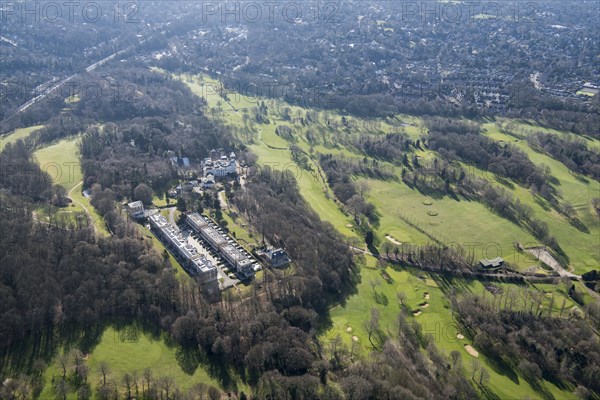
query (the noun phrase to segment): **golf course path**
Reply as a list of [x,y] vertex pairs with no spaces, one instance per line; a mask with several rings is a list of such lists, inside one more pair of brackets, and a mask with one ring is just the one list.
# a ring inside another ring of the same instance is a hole
[[549,266],[562,277],[575,278],[579,279],[581,276],[572,273],[565,270],[547,250],[541,247],[537,247],[533,248],[527,248],[526,251],[533,255],[535,258]]
[[71,197],[72,192],[83,184],[83,181],[81,181],[71,189],[68,193],[69,198],[76,204],[80,206],[84,211],[88,220],[92,227],[92,231],[95,237],[97,234],[97,230],[93,220],[92,216],[86,206],[82,203],[75,199]]
[[169,222],[170,222],[172,226],[177,227],[177,224],[175,220],[175,215],[176,207],[170,207],[169,210]]

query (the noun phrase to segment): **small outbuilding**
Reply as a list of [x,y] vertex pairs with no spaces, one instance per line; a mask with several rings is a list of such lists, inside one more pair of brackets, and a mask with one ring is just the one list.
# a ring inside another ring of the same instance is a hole
[[272,267],[279,268],[283,267],[290,263],[291,261],[287,253],[283,249],[279,248],[277,249],[273,249],[265,252],[264,255],[265,260],[269,263]]
[[137,219],[141,219],[145,217],[145,213],[143,203],[140,201],[135,201],[127,204],[127,209],[131,217]]
[[495,257],[497,258],[489,259],[483,259],[479,261],[480,266],[481,268],[490,270],[491,269],[499,269],[504,264],[504,260],[500,257]]

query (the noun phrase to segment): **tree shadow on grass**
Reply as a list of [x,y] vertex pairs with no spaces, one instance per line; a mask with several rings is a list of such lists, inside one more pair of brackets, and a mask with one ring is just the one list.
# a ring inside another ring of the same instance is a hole
[[548,178],[548,182],[556,186],[560,186],[561,184],[560,180],[555,176],[553,175],[549,175]]
[[64,326],[59,329],[44,331],[35,335],[30,335],[15,343],[9,346],[3,347],[0,351],[0,371],[2,371],[2,376],[17,376],[20,374],[30,375],[33,371],[34,364],[38,359],[49,365],[59,352],[61,348],[68,350],[74,348],[78,348],[84,353],[90,353],[100,342],[106,326],[104,323],[98,323],[89,327],[81,328],[83,327],[72,325]]
[[484,385],[480,385],[479,383],[475,382],[474,381],[475,384],[478,388],[483,397],[484,398],[488,400],[502,400],[501,398],[486,386]]
[[534,201],[545,211],[550,211],[550,207],[547,204],[545,200],[538,195],[535,195],[534,197]]
[[368,251],[375,257],[378,258],[380,257],[380,253],[375,244],[373,243],[369,244],[367,246]]
[[555,396],[545,387],[540,382],[536,380],[537,381],[529,381],[529,382],[535,391],[539,393],[541,395],[543,399],[548,400],[555,400]]
[[417,191],[421,194],[427,197],[434,198],[432,199],[438,200],[442,199],[449,194],[438,190],[434,190],[430,188],[421,186],[422,185],[416,185],[411,182],[406,181],[408,180],[403,180],[404,183],[410,188]]
[[575,178],[577,180],[585,184],[589,184],[590,182],[586,177],[580,174],[574,173],[576,174],[572,174]]
[[518,385],[519,383],[519,378],[517,374],[513,368],[504,361],[495,357],[495,355],[485,349],[479,349],[481,353],[485,355],[488,361],[490,368],[499,375],[505,376],[513,382]]
[[576,218],[569,218],[569,221],[570,225],[571,225],[580,231],[587,234],[590,234],[590,232],[588,228],[579,218],[575,217]]
[[193,348],[188,348],[181,346],[179,346],[176,351],[176,359],[182,371],[189,375],[193,375],[196,371],[200,363],[201,359],[200,355],[198,350]]
[[386,272],[384,268],[382,268],[381,270],[380,268],[380,273],[382,276],[382,277],[387,284],[392,284],[394,283],[394,279]]
[[509,189],[514,190],[515,188],[515,186],[513,182],[508,179],[501,177],[496,177],[496,178],[498,182]]
[[375,291],[374,294],[374,298],[376,303],[381,305],[386,306],[389,304],[389,300],[387,296],[383,293],[379,293]]
[[[234,379],[231,368],[223,361],[221,357],[207,355],[199,349],[195,347],[188,347],[177,345],[176,358],[178,364],[182,371],[191,376],[195,373],[198,368],[205,370],[210,377],[216,380],[224,390],[238,391],[238,387],[236,379]],[[242,381],[244,377],[243,371],[238,371]]]
[[448,294],[452,292],[452,291],[471,292],[469,285],[474,280],[460,276],[456,276],[448,274],[438,273],[434,273],[430,272],[429,275],[431,279],[435,281],[438,287],[444,294]]
[[[216,379],[222,387],[226,390],[230,390],[235,392],[239,391],[238,390],[237,382],[232,378],[231,371],[221,357],[207,357],[208,364],[203,363],[208,371],[210,376]],[[243,372],[242,370],[237,372]],[[243,380],[243,374],[242,377]]]

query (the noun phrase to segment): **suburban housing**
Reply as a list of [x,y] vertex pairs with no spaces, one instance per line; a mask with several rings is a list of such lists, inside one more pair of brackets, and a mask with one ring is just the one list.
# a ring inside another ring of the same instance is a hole
[[198,277],[199,282],[211,289],[218,288],[217,277],[217,268],[203,255],[198,253],[196,249],[188,243],[186,238],[184,237],[179,229],[169,224],[165,217],[159,214],[154,214],[148,218],[152,228],[160,239],[167,244],[168,249],[173,253],[190,276]]
[[263,260],[268,263],[271,267],[278,268],[283,267],[290,263],[291,261],[287,253],[281,248],[271,249],[257,252],[257,255]]
[[140,201],[135,201],[127,204],[127,209],[129,213],[129,214],[132,218],[137,219],[143,218],[145,217],[145,213],[143,203]]
[[213,249],[221,254],[221,255],[236,272],[239,278],[242,279],[252,276],[254,272],[253,267],[253,259],[247,256],[233,244],[227,235],[220,232],[212,226],[209,220],[203,216],[197,213],[189,213],[186,218],[188,225],[202,237]]

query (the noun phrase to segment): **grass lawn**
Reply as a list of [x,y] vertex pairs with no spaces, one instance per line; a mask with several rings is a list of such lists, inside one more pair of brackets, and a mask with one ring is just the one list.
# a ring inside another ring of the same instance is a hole
[[160,196],[155,195],[153,198],[152,202],[155,206],[160,207],[165,207],[171,205],[171,206],[175,206],[177,201],[177,199],[168,198],[169,202],[167,204],[167,199],[164,194]]
[[[288,149],[289,143],[275,134],[276,123],[257,125],[260,132],[260,139],[248,147],[258,156],[258,163],[262,166],[268,166],[274,169],[292,172],[298,181],[300,191],[306,200],[317,214],[323,219],[332,223],[338,231],[347,236],[357,236],[348,225],[352,223],[351,218],[342,213],[332,199],[327,197],[325,190],[318,178],[308,171],[300,169],[292,159],[291,154]],[[205,98],[210,107],[217,107],[219,103],[223,103],[223,99],[215,93],[214,88],[219,87],[219,83],[205,76],[200,79],[183,75],[180,79],[189,86],[194,93]],[[245,127],[242,113],[244,109],[255,107],[257,103],[257,99],[235,93],[229,91],[228,96],[232,105],[238,111],[232,111],[228,104],[223,105],[224,109],[228,110],[226,123],[231,126],[238,127]]]
[[529,267],[537,262],[516,252],[514,246],[515,242],[530,243],[535,239],[520,227],[492,212],[481,203],[462,199],[458,201],[449,197],[433,199],[411,189],[402,182],[393,182],[377,180],[367,180],[370,189],[367,193],[368,200],[373,203],[382,214],[378,235],[382,240],[387,233],[396,240],[403,243],[423,245],[433,241],[406,223],[403,219],[407,219],[432,236],[446,244],[459,245],[467,250],[471,250],[475,260],[500,256],[521,267]]
[[35,216],[37,220],[46,222],[52,224],[64,223],[68,226],[74,227],[81,223],[83,227],[87,226],[85,222],[86,219],[84,211],[80,206],[72,203],[69,207],[64,208],[46,207],[46,206],[35,209]]
[[79,204],[83,205],[92,219],[97,232],[106,236],[111,235],[107,228],[104,219],[91,204],[89,197],[84,197],[79,187],[74,189],[76,190],[72,190],[69,196],[73,200],[73,204],[78,207],[81,208]]
[[595,96],[597,93],[585,90],[580,90],[575,93],[578,95],[585,95],[591,97]]
[[52,145],[40,149],[34,152],[34,156],[40,165],[41,169],[49,174],[53,178],[53,183],[63,185],[68,192],[81,181],[83,176],[80,165],[78,143],[79,139],[77,137],[62,140]]
[[107,229],[103,218],[90,203],[89,198],[84,197],[81,191],[81,184],[83,177],[79,159],[78,138],[68,138],[60,141],[50,146],[42,148],[34,152],[34,156],[42,169],[49,173],[53,180],[53,183],[62,185],[69,193],[69,197],[74,201],[68,206],[68,211],[87,211],[91,217],[98,233],[105,235],[110,235]]
[[[537,261],[514,250],[514,242],[530,243],[536,241],[526,230],[498,216],[478,202],[469,202],[448,197],[429,198],[399,182],[368,180],[370,189],[367,193],[368,200],[374,203],[381,215],[377,236],[382,241],[387,233],[396,241],[420,245],[432,241],[427,235],[414,228],[415,224],[428,234],[446,243],[456,243],[474,249],[474,259],[499,255],[522,268],[537,265]],[[471,357],[463,346],[469,339],[457,340],[458,329],[454,322],[444,292],[456,284],[458,291],[481,293],[486,290],[480,282],[440,282],[418,271],[396,270],[391,267],[385,269],[390,278],[389,284],[375,266],[377,261],[370,257],[361,271],[361,282],[356,295],[350,297],[345,304],[331,308],[332,327],[320,336],[326,348],[328,341],[339,335],[349,347],[353,342],[365,358],[371,350],[365,325],[369,319],[372,307],[379,309],[381,329],[394,336],[397,329],[397,316],[401,308],[395,293],[405,292],[407,306],[412,311],[421,310],[421,315],[408,317],[411,321],[423,324],[423,332],[432,334],[437,345],[447,356],[454,348],[462,353],[466,376],[472,371]],[[283,120],[276,110],[290,108],[292,116],[303,117],[307,110],[277,101],[268,100],[270,125],[249,123],[243,117],[244,109],[256,106],[256,99],[227,92],[231,105],[225,103],[206,83],[218,88],[219,83],[206,77],[182,76],[181,80],[189,85],[192,91],[206,99],[213,112],[213,116],[239,132],[246,131],[251,138],[245,140],[262,166],[269,165],[276,169],[287,170],[296,175],[302,195],[322,219],[330,221],[339,231],[348,236],[357,236],[349,226],[352,222],[329,195],[329,187],[316,176],[295,166],[288,148],[292,142],[308,153],[311,147],[317,152],[338,154],[348,157],[364,157],[354,151],[343,146],[337,136],[342,130],[329,130],[320,122],[310,125],[322,135],[318,143],[308,144],[303,128],[296,129],[293,122]],[[422,121],[418,118],[400,115],[395,118],[378,121],[367,121],[350,117],[346,118],[355,134],[367,133],[372,134],[402,132],[417,140],[422,134]],[[516,376],[510,377],[496,367],[481,352],[478,359],[491,374],[490,388],[501,398],[542,397],[528,383]],[[539,287],[547,297],[543,305],[548,306],[554,294],[553,314],[559,311],[564,295],[558,286]],[[557,398],[574,398],[572,394],[545,381],[544,386]],[[287,140],[274,133],[277,125],[291,126],[294,139]],[[525,290],[512,285],[499,284],[503,290]],[[330,111],[325,118],[338,120],[342,117]],[[567,300],[565,310],[573,308],[574,302]],[[311,162],[315,163],[315,155],[309,155]],[[423,157],[432,156],[421,151]],[[430,298],[425,300],[426,291]]]
[[557,135],[564,139],[573,140],[581,140],[585,141],[588,147],[597,151],[600,151],[600,140],[594,138],[590,136],[580,135],[570,132],[553,129],[540,126],[534,121],[503,118],[496,120],[500,123],[504,123],[511,126],[511,129],[520,135],[524,136],[536,132],[540,132]]
[[[100,382],[101,378],[99,367],[102,362],[106,362],[110,370],[109,378],[123,389],[122,377],[126,373],[132,373],[136,370],[140,378],[145,368],[150,369],[154,378],[165,376],[172,377],[180,389],[186,390],[198,383],[203,383],[214,386],[219,387],[218,381],[209,375],[208,370],[201,365],[191,363],[188,372],[184,372],[179,361],[184,359],[184,355],[178,347],[169,346],[163,338],[157,339],[140,331],[137,341],[125,341],[120,339],[119,332],[110,326],[104,332],[100,342],[89,355],[86,361],[89,371],[88,382],[92,385],[92,389]],[[54,398],[51,387],[52,375],[62,376],[62,371],[57,357],[46,371],[44,376],[46,384],[39,399],[50,399]],[[238,385],[238,390],[248,391],[246,387]],[[76,395],[72,393],[69,399],[76,399]]]
[[79,94],[75,94],[75,95],[70,96],[65,99],[65,103],[70,104],[74,104],[80,101],[81,99]]
[[531,193],[515,184],[514,194],[524,203],[533,208],[537,217],[548,223],[551,235],[555,236],[561,246],[569,257],[571,266],[575,273],[582,273],[598,267],[600,263],[600,222],[591,205],[592,198],[600,196],[600,183],[590,178],[583,179],[569,172],[565,165],[545,154],[539,153],[530,148],[527,142],[502,133],[493,125],[486,125],[487,135],[494,140],[510,143],[527,153],[532,162],[537,165],[545,164],[550,167],[552,175],[557,178],[559,182],[556,186],[561,196],[560,200],[562,204],[569,202],[573,205],[581,222],[586,226],[590,233],[584,232],[571,225],[567,219],[552,209],[548,209],[547,204],[536,200]]
[[166,209],[162,209],[159,211],[161,215],[167,219],[168,221],[169,219],[170,210],[165,208]]
[[24,139],[30,135],[34,131],[40,129],[44,127],[44,125],[37,125],[18,129],[5,135],[0,137],[0,150],[2,150],[7,143],[13,143],[20,139]]
[[289,151],[275,150],[269,148],[265,145],[253,145],[249,147],[259,157],[258,162],[264,166],[270,166],[275,169],[287,170],[294,174],[298,182],[299,190],[307,202],[322,219],[333,224],[336,229],[343,234],[350,237],[357,235],[347,226],[353,222],[350,216],[345,215],[331,197],[327,196],[324,188],[318,179],[311,173],[296,166],[293,162]]
[[248,227],[241,218],[237,218],[234,220],[231,216],[230,211],[222,211],[223,219],[227,221],[227,226],[230,235],[234,237],[246,250],[250,251],[252,247],[258,246],[261,238],[257,236],[256,232],[251,232]]
[[[434,343],[447,358],[452,350],[461,351],[465,376],[471,376],[473,357],[468,354],[464,348],[464,344],[473,344],[467,338],[460,340],[455,336],[461,331],[453,321],[444,290],[453,286],[459,293],[464,292],[482,293],[484,289],[482,284],[476,281],[464,281],[442,282],[434,280],[430,275],[413,270],[399,270],[389,266],[384,269],[391,279],[390,283],[385,281],[379,271],[375,268],[376,260],[369,256],[366,266],[361,269],[361,282],[358,287],[358,294],[351,296],[344,306],[338,305],[331,309],[332,328],[320,336],[325,348],[330,341],[338,335],[349,348],[355,335],[360,356],[367,357],[372,350],[364,324],[370,319],[371,308],[379,309],[380,328],[385,332],[391,332],[395,337],[397,330],[397,317],[402,308],[395,293],[402,292],[406,295],[406,303],[409,309],[414,311],[421,310],[421,315],[408,317],[408,322],[421,324],[423,333],[432,335]],[[490,389],[502,399],[542,398],[523,378],[517,378],[518,383],[497,368],[480,351],[477,359],[490,373]],[[576,398],[572,393],[560,389],[551,383],[545,382],[544,386],[558,399]],[[517,285],[499,284],[505,291],[512,287],[518,289]],[[562,303],[559,292],[555,300],[559,308]],[[425,302],[429,303],[427,307],[419,306]],[[551,291],[554,287],[550,284],[547,290]],[[425,299],[425,293],[429,293],[429,299]],[[574,304],[570,301],[567,308]],[[375,283],[374,289],[371,282]]]

